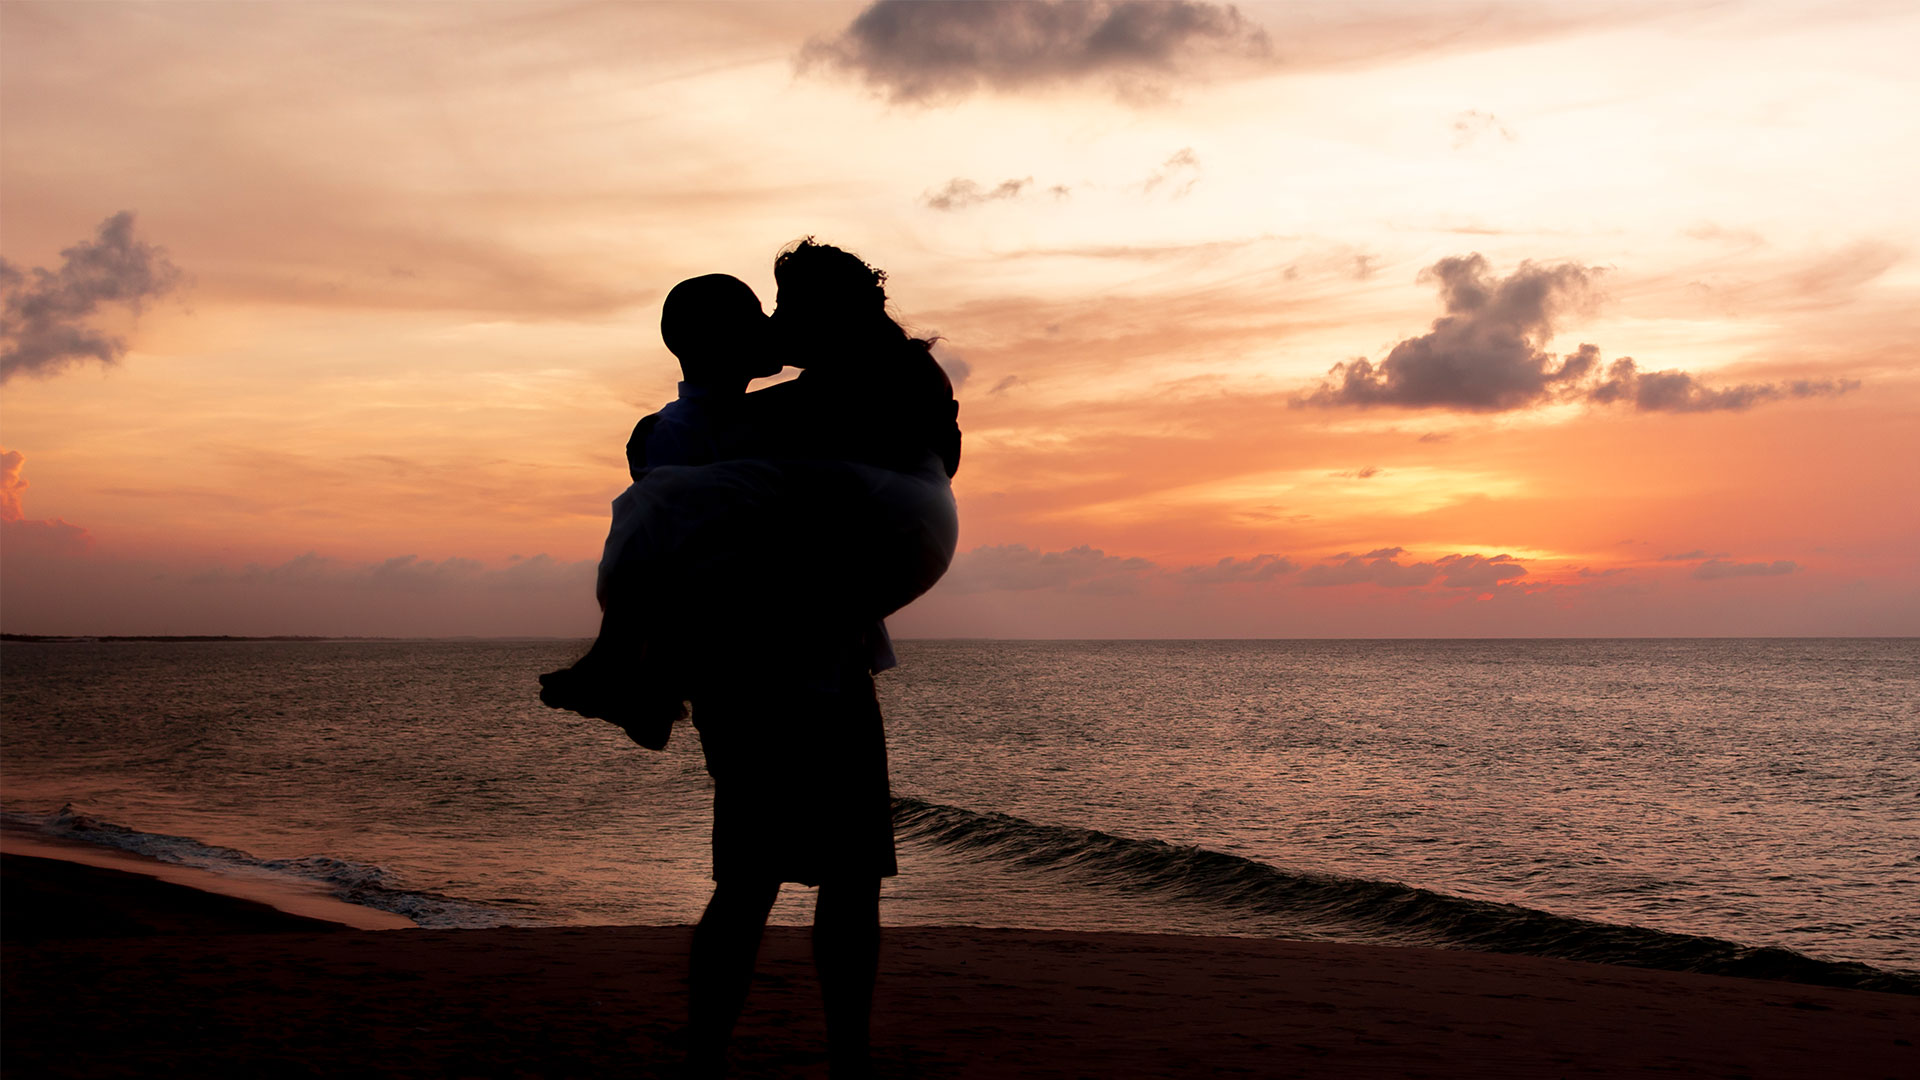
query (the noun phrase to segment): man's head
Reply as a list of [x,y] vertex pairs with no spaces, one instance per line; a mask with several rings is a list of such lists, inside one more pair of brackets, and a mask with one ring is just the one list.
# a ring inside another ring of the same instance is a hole
[[722,387],[737,383],[742,389],[751,379],[777,373],[781,367],[768,347],[767,320],[758,297],[743,281],[726,274],[711,274],[684,280],[670,291],[664,303],[661,327],[664,342],[680,361],[686,381]]

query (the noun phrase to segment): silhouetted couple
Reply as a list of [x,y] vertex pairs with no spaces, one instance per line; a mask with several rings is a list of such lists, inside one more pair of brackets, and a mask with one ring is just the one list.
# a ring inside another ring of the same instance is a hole
[[[959,463],[960,436],[951,384],[930,355],[930,342],[913,338],[886,313],[885,275],[850,253],[807,239],[776,258],[777,308],[770,319],[748,285],[724,274],[693,278],[675,287],[665,301],[661,334],[684,369],[677,400],[639,423],[626,450],[634,484],[618,497],[596,587],[604,615],[599,639],[575,667],[542,676],[544,702],[619,724],[640,745],[661,749],[689,700],[714,785],[713,896],[694,934],[688,1064],[694,1074],[717,1074],[750,983],[762,931],[782,882],[819,886],[812,941],[826,1010],[832,1075],[857,1077],[867,1072],[869,1019],[878,952],[880,879],[896,873],[885,740],[871,676],[896,662],[882,620],[937,582],[955,552],[957,516],[949,482]],[[787,366],[803,369],[794,380],[747,394],[748,383]]]

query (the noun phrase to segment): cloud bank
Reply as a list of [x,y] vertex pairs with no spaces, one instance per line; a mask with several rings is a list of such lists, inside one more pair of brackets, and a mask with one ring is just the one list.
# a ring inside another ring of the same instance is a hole
[[1233,58],[1264,60],[1272,54],[1269,37],[1232,7],[1193,0],[1144,0],[1137,2],[1054,0],[877,0],[836,36],[811,40],[799,56],[802,70],[824,67],[851,74],[895,102],[921,103],[961,97],[981,89],[1005,92],[1089,80],[1109,80],[1127,94],[1138,94],[1156,78],[1197,74],[1203,64]]
[[1697,412],[1739,410],[1768,401],[1836,395],[1859,387],[1854,380],[1808,380],[1714,388],[1681,370],[1642,371],[1631,357],[1621,357],[1603,368],[1599,346],[1585,344],[1559,357],[1545,350],[1564,315],[1592,309],[1604,269],[1569,263],[1547,267],[1526,260],[1505,279],[1493,274],[1486,258],[1476,253],[1444,258],[1422,271],[1418,281],[1437,283],[1446,314],[1434,321],[1427,333],[1400,341],[1378,365],[1364,358],[1335,365],[1319,387],[1295,402],[1324,407],[1444,408],[1472,412],[1502,412],[1573,400],[1599,406],[1623,405],[1642,412]]
[[1298,583],[1305,587],[1329,587],[1368,583],[1390,588],[1416,587],[1428,584],[1437,574],[1433,563],[1425,562],[1403,565],[1396,560],[1405,549],[1394,547],[1371,551],[1363,555],[1344,553],[1334,556],[1334,560],[1309,567],[1302,573]]
[[492,570],[478,560],[456,556],[434,560],[408,554],[368,563],[351,563],[309,552],[276,565],[248,564],[237,569],[215,568],[193,575],[186,580],[194,586],[271,586],[291,589],[362,590],[388,595],[416,595],[475,590],[518,590],[544,592],[572,587],[581,596],[590,590],[598,560],[561,561],[544,554],[512,558],[506,566]]
[[1267,581],[1296,571],[1300,567],[1293,560],[1272,554],[1260,554],[1249,558],[1223,557],[1215,563],[1188,567],[1179,572],[1178,577],[1183,583],[1200,585],[1245,583]]
[[1777,560],[1771,563],[1761,562],[1737,563],[1715,558],[1701,564],[1692,572],[1692,577],[1699,580],[1714,580],[1743,577],[1788,575],[1799,569],[1795,562],[1788,560]]
[[1212,563],[1170,568],[1140,557],[1122,558],[1085,544],[1053,553],[1020,544],[982,546],[960,554],[938,589],[944,592],[965,593],[1051,589],[1084,594],[1128,594],[1151,588],[1262,584],[1291,579],[1287,584],[1311,588],[1368,584],[1394,589],[1428,586],[1483,591],[1526,576],[1526,568],[1509,555],[1453,554],[1429,561],[1401,562],[1405,549],[1395,546],[1356,554],[1343,552],[1323,562],[1303,567],[1292,558],[1274,554],[1222,558]]
[[[1194,595],[1189,590],[1228,586],[1317,589],[1367,586],[1396,592],[1423,591],[1440,595],[1504,595],[1510,586],[1554,588],[1556,575],[1570,573],[1582,579],[1606,578],[1629,572],[1627,568],[1567,568],[1528,582],[1529,569],[1512,554],[1456,553],[1429,559],[1409,559],[1407,549],[1397,546],[1337,554],[1307,565],[1277,554],[1219,558],[1216,562],[1174,568],[1140,557],[1122,558],[1086,544],[1060,551],[1045,551],[1022,544],[982,546],[960,554],[936,591],[947,594],[1050,591],[1067,596]],[[1801,570],[1792,560],[1737,562],[1697,551],[1662,557],[1661,562],[1701,560],[1688,575],[1702,581],[1791,575]]]
[[1050,588],[1065,588],[1077,591],[1130,591],[1139,575],[1158,569],[1147,559],[1118,557],[1084,544],[1063,551],[1045,552],[1020,544],[980,546],[957,556],[939,587],[949,591],[966,593],[998,590],[1021,591]]
[[137,316],[146,302],[178,289],[183,276],[161,248],[135,238],[133,212],[121,211],[102,221],[94,239],[62,250],[63,263],[56,272],[37,267],[25,271],[0,258],[0,384],[20,374],[45,377],[90,359],[109,366],[117,362],[127,349],[124,339],[89,325],[105,308],[120,306]]
[[91,546],[92,538],[87,529],[62,519],[30,520],[24,517],[23,492],[29,486],[23,475],[24,455],[17,451],[0,451],[0,546],[9,560],[18,560],[22,555],[56,556],[79,554]]

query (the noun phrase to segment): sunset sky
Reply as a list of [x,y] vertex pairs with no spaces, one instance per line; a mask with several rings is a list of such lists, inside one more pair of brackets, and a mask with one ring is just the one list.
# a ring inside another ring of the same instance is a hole
[[772,256],[809,233],[884,267],[901,321],[933,334],[962,401],[961,553],[943,584],[892,622],[900,636],[1105,637],[1920,634],[1920,10],[1910,3],[1305,3],[1224,5],[0,3],[0,278],[6,290],[0,622],[8,632],[585,636],[595,627],[592,575],[633,422],[672,397],[678,370],[657,334],[661,297],[682,277],[738,274],[772,304]]

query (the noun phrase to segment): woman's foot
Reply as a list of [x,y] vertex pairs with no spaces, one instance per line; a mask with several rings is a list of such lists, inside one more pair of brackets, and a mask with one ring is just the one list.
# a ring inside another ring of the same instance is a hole
[[541,701],[552,708],[568,710],[585,717],[604,720],[621,727],[634,742],[650,749],[664,749],[673,723],[686,715],[685,702],[676,696],[639,686],[619,684],[638,680],[618,680],[590,653],[572,667],[539,675]]

